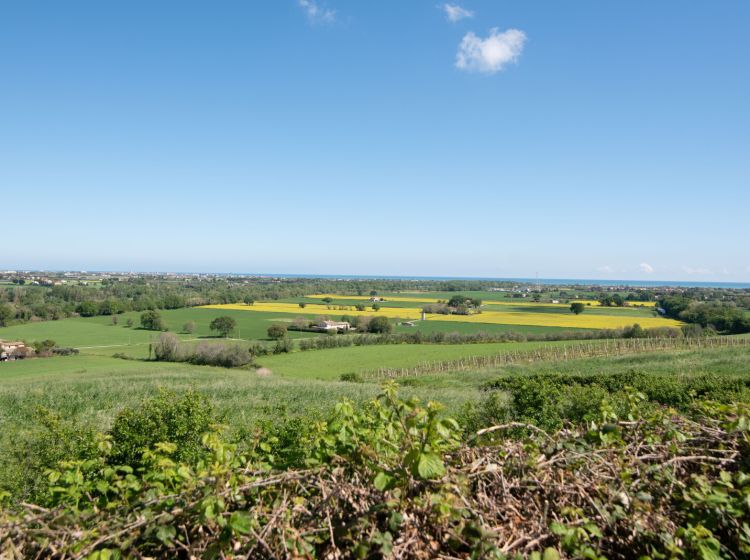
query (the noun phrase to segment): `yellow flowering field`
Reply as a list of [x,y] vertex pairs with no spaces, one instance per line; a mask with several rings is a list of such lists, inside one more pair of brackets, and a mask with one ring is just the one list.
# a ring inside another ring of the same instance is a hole
[[[240,304],[221,304],[202,306],[204,308],[237,310],[261,312],[272,312],[302,315],[320,315],[339,316],[345,314],[353,316],[374,316],[381,315],[391,318],[416,319],[421,318],[421,308],[381,308],[377,313],[368,307],[365,311],[359,311],[350,306],[342,306],[334,304],[329,305],[323,304],[307,304],[305,308],[300,308],[298,304],[294,303],[270,302],[257,302],[252,305]],[[339,309],[341,307],[346,309]]]
[[[652,317],[617,316],[616,310],[613,315],[575,315],[569,312],[551,313],[541,313],[513,311],[500,311],[488,310],[476,315],[451,315],[427,314],[427,321],[440,321],[513,325],[598,329],[610,329],[621,328],[638,323],[644,328],[665,327],[679,327],[683,323],[671,319]],[[209,305],[202,307],[213,309],[241,310],[252,312],[271,312],[302,315],[320,315],[339,316],[345,314],[356,316],[385,316],[391,318],[414,320],[421,318],[421,308],[391,308],[383,307],[376,312],[369,308],[364,311],[359,311],[347,306],[316,304],[309,304],[304,308],[300,308],[297,303],[258,302],[252,305],[236,304]],[[347,309],[338,309],[338,307],[347,307]]]
[[[327,298],[343,300],[369,301],[372,296],[340,295],[336,294],[317,294],[305,296],[305,297],[315,299],[322,299]],[[394,296],[384,296],[385,304],[389,301],[404,302],[429,303],[437,303],[439,299],[431,298],[410,297]]]
[[597,329],[613,329],[627,327],[637,323],[644,328],[669,327],[680,327],[683,323],[670,319],[655,317],[641,317],[606,315],[593,315],[565,313],[536,313],[489,311],[485,311],[480,314],[466,316],[454,315],[430,315],[427,320],[437,320],[463,322],[556,327]]

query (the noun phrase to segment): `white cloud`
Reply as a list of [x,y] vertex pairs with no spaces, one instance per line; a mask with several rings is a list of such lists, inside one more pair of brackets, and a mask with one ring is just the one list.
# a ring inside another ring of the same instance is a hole
[[439,7],[445,12],[446,16],[449,21],[454,23],[466,18],[471,18],[474,16],[474,12],[463,8],[456,4],[451,4],[445,3]]
[[335,22],[336,14],[335,10],[321,7],[316,0],[298,0],[298,4],[306,13],[309,20],[314,23],[320,22],[327,23]]
[[607,273],[611,273],[613,272],[613,268],[610,266],[607,265],[599,267],[598,268],[597,270],[600,272]]
[[493,74],[503,69],[506,64],[517,61],[522,52],[526,39],[525,32],[515,29],[509,29],[503,32],[499,32],[498,28],[492,28],[487,38],[483,39],[471,32],[467,33],[463,38],[457,52],[455,64],[457,68],[468,71],[476,71],[489,74]]
[[638,265],[639,270],[644,273],[647,274],[652,274],[654,271],[654,269],[650,264],[643,262]]

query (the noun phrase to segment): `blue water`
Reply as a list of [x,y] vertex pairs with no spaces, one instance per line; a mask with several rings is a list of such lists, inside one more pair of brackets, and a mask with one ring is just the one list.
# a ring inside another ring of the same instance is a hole
[[476,277],[462,277],[402,276],[376,275],[341,275],[319,274],[250,274],[256,276],[283,278],[317,278],[324,279],[357,280],[365,279],[374,280],[400,280],[409,281],[432,280],[439,281],[462,280],[470,280],[504,282],[512,282],[522,284],[533,284],[571,286],[633,287],[695,287],[733,289],[750,289],[750,283],[736,282],[706,282],[684,281],[646,280],[625,280],[583,279],[535,278],[498,278]]

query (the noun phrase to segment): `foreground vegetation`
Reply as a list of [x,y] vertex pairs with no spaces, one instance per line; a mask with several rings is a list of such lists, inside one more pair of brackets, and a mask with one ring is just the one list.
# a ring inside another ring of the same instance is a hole
[[[740,558],[747,553],[748,536],[742,524],[747,515],[748,413],[745,403],[750,402],[750,348],[739,346],[514,364],[471,371],[428,373],[402,379],[398,397],[392,385],[383,393],[377,383],[257,375],[254,371],[82,356],[64,359],[109,360],[83,369],[5,378],[0,394],[0,494],[4,495],[2,522],[4,554],[14,556],[107,557],[107,551],[163,557],[185,554],[208,556],[299,557],[505,557],[630,558],[629,550],[653,558]],[[324,356],[336,349],[287,356]],[[106,370],[102,363],[116,364],[118,369]],[[39,360],[9,365],[28,367]]]
[[[443,556],[469,558],[741,558],[750,552],[750,533],[745,522],[750,512],[750,479],[746,471],[750,452],[750,408],[744,404],[722,405],[696,399],[682,415],[671,409],[648,406],[647,395],[628,388],[622,416],[604,398],[590,421],[551,433],[518,421],[477,430],[468,446],[458,422],[440,414],[440,405],[399,399],[394,385],[388,385],[377,399],[361,407],[341,401],[331,415],[288,440],[260,432],[242,446],[226,440],[221,429],[210,425],[212,409],[199,395],[163,396],[138,409],[122,411],[108,435],[94,435],[78,456],[51,469],[36,504],[8,507],[0,516],[4,537],[0,544],[7,555],[106,558],[128,556],[170,557],[183,554],[193,557],[419,558]],[[523,431],[523,438],[513,437],[512,430]]]

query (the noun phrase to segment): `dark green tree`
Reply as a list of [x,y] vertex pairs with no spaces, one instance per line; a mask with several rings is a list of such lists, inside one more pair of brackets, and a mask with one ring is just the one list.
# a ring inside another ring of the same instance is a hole
[[161,316],[158,312],[151,310],[142,313],[140,317],[140,322],[141,328],[148,330],[161,331],[166,330],[165,325]]
[[212,331],[217,331],[221,337],[226,337],[235,329],[236,325],[236,321],[232,317],[226,316],[221,316],[212,320],[209,326]]
[[97,315],[99,312],[99,307],[96,302],[90,301],[84,301],[79,304],[76,309],[76,312],[83,317],[91,317]]
[[8,322],[16,315],[10,305],[6,304],[0,304],[0,326],[7,326]]
[[269,326],[267,330],[268,337],[272,339],[277,340],[284,338],[287,334],[287,330],[286,326],[278,324],[274,324]]
[[573,302],[570,306],[570,311],[577,315],[581,314],[585,309],[585,304],[580,302]]

